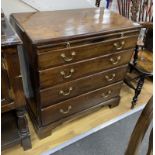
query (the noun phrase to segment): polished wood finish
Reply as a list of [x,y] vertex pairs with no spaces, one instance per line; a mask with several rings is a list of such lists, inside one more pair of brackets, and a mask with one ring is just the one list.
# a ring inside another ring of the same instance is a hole
[[[27,155],[36,155],[43,154],[43,153],[55,148],[64,143],[67,141],[71,141],[73,139],[77,136],[81,136],[84,133],[86,133],[95,128],[104,124],[107,124],[110,120],[110,122],[114,119],[122,117],[122,115],[127,114],[125,113],[131,112],[130,107],[130,100],[131,100],[134,93],[131,89],[124,84],[123,85],[120,94],[121,98],[119,106],[116,107],[110,110],[108,106],[106,106],[96,110],[88,115],[86,115],[77,119],[73,121],[69,121],[60,125],[60,126],[53,130],[53,133],[46,138],[42,140],[39,139],[35,131],[31,120],[29,119],[28,118],[28,122],[32,139],[32,142],[33,148],[25,152],[23,150],[20,146],[18,146],[2,151],[2,155],[8,155],[17,154],[21,155],[25,153]],[[153,86],[152,81],[146,79],[146,81],[144,85],[144,90],[143,88],[137,104],[134,109],[140,108],[146,104],[152,95],[153,91]]]
[[[64,118],[68,117],[67,119],[69,119],[69,116],[70,116],[77,113],[91,108],[92,106],[92,108],[96,107],[95,108],[107,105],[113,106],[114,105],[118,105],[120,100],[120,98],[118,97],[114,97],[116,98],[111,98],[110,100],[103,102],[98,102],[97,101],[97,99],[95,102],[91,100],[91,102],[89,101],[90,102],[85,101],[85,102],[80,98],[80,104],[77,104],[77,99],[76,102],[70,102],[62,103],[62,106],[61,103],[58,105],[51,107],[46,108],[48,109],[42,109],[42,113],[41,114],[43,119],[42,120],[43,125],[47,125],[48,124],[56,121],[63,120],[63,118]],[[48,115],[51,113],[53,113],[53,115]],[[84,102],[84,106],[81,104]],[[96,105],[96,102],[98,103]]]
[[[59,85],[49,88],[40,90],[40,94],[41,106],[46,106],[54,104],[69,98],[74,97],[81,94],[86,93],[93,90],[103,87],[116,82],[123,80],[127,70],[127,66],[125,64],[125,66],[113,69],[106,71],[100,72],[94,75],[89,76],[73,81]],[[64,93],[68,92],[69,88],[73,88],[72,89],[70,92],[70,94],[64,96],[63,94],[60,94],[60,91],[64,91]],[[109,80],[105,77],[113,78],[112,80],[108,81]],[[92,85],[92,83],[95,83],[95,85]],[[51,95],[52,93],[52,97]]]
[[[23,13],[11,14],[11,22],[22,39],[24,43],[23,46],[25,56],[27,60],[27,70],[29,70],[30,80],[32,89],[32,92],[27,99],[29,113],[35,127],[36,131],[41,138],[50,134],[52,129],[65,121],[76,118],[104,105],[110,105],[110,107],[116,107],[119,103],[119,90],[117,96],[112,96],[107,101],[101,98],[97,95],[93,98],[88,94],[111,84],[114,84],[123,80],[126,72],[126,67],[131,58],[138,34],[140,26],[132,22],[117,14],[104,9],[90,8],[92,9],[84,9],[47,12]],[[61,117],[59,110],[63,113],[67,113],[71,111],[66,117]],[[76,107],[71,112],[72,106]]]
[[[153,97],[151,97],[151,98],[148,102],[146,106],[142,112],[142,113],[139,118],[134,129],[130,138],[130,139],[127,149],[125,153],[125,155],[137,155],[138,153],[138,151],[145,135],[153,119]],[[149,147],[147,155],[151,155],[148,153],[151,153],[151,149],[152,149],[153,149],[153,145],[150,143],[152,146],[152,148]],[[153,142],[153,135],[152,135],[152,139],[151,139]],[[151,134],[154,134],[152,132],[151,130]]]
[[14,110],[15,109],[15,105],[14,101],[10,102],[2,100],[1,103],[2,103],[1,107],[1,111],[2,113],[7,112],[11,110]]
[[1,20],[2,26],[2,35],[1,33],[2,40],[1,45],[2,49],[1,52],[1,56],[2,62],[1,63],[2,77],[1,75],[2,89],[1,87],[2,95],[1,105],[2,119],[2,149],[5,149],[15,144],[17,144],[21,143],[21,146],[22,144],[24,150],[31,148],[30,133],[27,125],[27,121],[25,115],[24,106],[25,108],[25,99],[23,90],[22,79],[20,71],[20,67],[18,53],[19,52],[17,48],[21,45],[21,41],[15,32],[11,28],[4,15],[2,22]]
[[[127,42],[126,43],[123,47],[123,49],[128,49],[133,47],[133,43],[134,44],[136,45],[137,41],[137,35],[139,32],[140,31],[135,31],[135,37],[132,33],[133,36],[121,38],[118,37],[120,37],[119,32],[117,38],[118,39],[114,39],[111,41],[104,41],[105,37],[103,40],[103,41],[96,43],[90,43],[78,46],[73,46],[72,44],[74,43],[70,43],[71,48],[67,49],[66,48],[66,47],[59,49],[48,48],[43,50],[44,49],[39,49],[38,52],[38,64],[39,70],[42,70],[51,67],[53,67],[68,64],[73,63],[78,61],[87,59],[103,55],[111,54],[111,52],[115,52],[114,53],[119,51],[121,50],[116,50],[116,47],[113,45],[116,43],[120,43],[123,41]],[[124,35],[126,35],[125,32]],[[97,38],[99,38],[98,36]]]
[[[111,31],[115,32],[120,30],[122,29],[127,30],[132,29],[139,28],[139,25],[134,25],[131,21],[127,20],[121,16],[119,16],[119,15],[103,8],[97,9],[91,8],[87,8],[89,9],[82,9],[62,11],[51,11],[27,13],[14,13],[12,17],[15,18],[15,19],[20,26],[21,30],[24,30],[27,35],[33,43],[40,43],[50,41],[64,40],[74,38],[74,39],[80,37],[85,37],[98,33],[102,34],[103,33],[111,33]],[[63,13],[63,18],[62,16]],[[120,20],[115,20],[118,19]]]
[[144,72],[152,73],[153,71],[153,53],[147,50],[141,50],[140,52],[139,50],[137,62],[137,67]]
[[[106,101],[114,97],[119,95],[122,82],[121,83],[115,84],[102,88],[96,90],[70,99],[59,103],[49,107],[42,109],[43,125],[53,122],[54,122],[63,118],[87,109],[96,105],[99,103],[105,102]],[[53,113],[53,115],[50,115],[50,113]],[[105,104],[106,106],[106,103]]]
[[8,48],[2,47],[2,59],[5,59],[3,60],[7,62],[5,62],[7,67],[6,68],[8,74],[9,82],[9,83],[11,86],[8,91],[12,91],[12,94],[10,94],[11,100],[12,98],[15,102],[17,108],[25,105],[25,99],[23,90],[22,79],[20,71],[19,59],[18,54],[17,48],[16,46],[14,47],[6,47]]
[[[85,61],[79,62],[72,64],[67,65],[45,70],[39,72],[40,86],[40,88],[47,88],[47,87],[62,83],[77,79],[85,76],[91,75],[104,70],[109,69],[123,65],[127,64],[130,60],[133,53],[133,50],[127,50],[126,52],[122,51],[116,54],[112,54],[95,58],[90,59]],[[62,74],[63,73],[65,74]]]

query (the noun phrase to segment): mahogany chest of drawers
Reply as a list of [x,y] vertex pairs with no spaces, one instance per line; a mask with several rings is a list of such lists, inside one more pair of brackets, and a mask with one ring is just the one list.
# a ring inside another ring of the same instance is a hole
[[127,70],[127,66],[132,56],[138,37],[140,26],[115,13],[109,11],[102,8],[93,8],[91,9],[84,9],[63,11],[43,12],[22,13],[12,14],[11,19],[12,24],[23,41],[23,48],[26,62],[25,63],[25,69],[30,82],[29,95],[27,98],[28,104],[28,109],[34,125],[39,136],[44,137],[50,134],[52,128],[56,127],[59,124],[90,112],[99,107],[106,105],[113,107],[119,104],[120,97],[119,95],[123,80]]
[[20,39],[11,27],[5,16],[3,12],[1,12],[1,66],[1,146],[2,150],[3,150],[16,144],[21,144],[22,145],[24,150],[30,149],[31,147],[30,133],[29,132],[27,121],[25,114],[25,103],[26,105],[24,94],[22,82],[22,78],[21,73],[19,59],[18,47],[21,46],[22,42]]

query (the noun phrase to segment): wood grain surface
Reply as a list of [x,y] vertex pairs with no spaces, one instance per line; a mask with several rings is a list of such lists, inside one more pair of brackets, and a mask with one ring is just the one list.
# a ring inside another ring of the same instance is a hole
[[106,32],[109,31],[114,31],[122,29],[129,29],[137,27],[138,29],[139,25],[136,25],[130,21],[118,14],[110,11],[103,8],[89,8],[87,9],[67,10],[38,12],[28,13],[22,13],[18,14],[14,13],[12,17],[14,18],[15,17],[17,21],[28,36],[31,38],[32,42],[38,42],[42,40],[51,40],[55,39],[80,35],[85,34],[90,34],[99,33],[102,31]]
[[[16,146],[12,148],[6,150],[2,152],[2,155],[10,155],[14,154],[25,155],[33,155],[31,154],[39,155],[44,152],[57,146],[63,143],[67,140],[69,140],[74,137],[88,131],[89,130],[108,121],[125,113],[131,111],[130,106],[131,108],[131,101],[134,93],[132,89],[131,89],[125,85],[124,85],[121,91],[121,97],[120,105],[117,107],[113,109],[109,109],[108,107],[104,107],[99,110],[88,115],[84,117],[78,119],[71,122],[66,123],[60,126],[54,130],[52,135],[44,139],[40,140],[39,139],[36,134],[34,130],[33,126],[30,120],[29,119],[29,123],[31,135],[32,145],[32,149],[24,152],[22,148],[20,146]],[[138,103],[135,108],[136,108],[146,103],[152,95],[153,88],[152,83],[151,81],[146,80],[142,91],[140,96],[139,97]]]
[[[70,98],[80,95],[87,92],[92,91],[99,88],[103,87],[116,82],[123,80],[127,70],[127,65],[126,65],[108,71],[104,71],[96,74],[94,75],[89,76],[73,81],[55,86],[56,87],[51,87],[46,89],[40,90],[40,94],[41,106],[44,107],[48,106]],[[72,90],[70,90],[70,94],[65,96],[64,95],[59,93],[61,91],[63,91],[65,93],[69,91],[69,88],[72,88]],[[113,80],[109,81],[104,77],[108,77],[112,79]],[[95,83],[95,85],[91,84],[94,83]],[[115,75],[115,77],[112,76]],[[119,71],[119,75],[118,73]]]
[[[41,88],[45,88],[56,85],[57,84],[68,82],[79,78],[87,76],[92,75],[99,72],[110,69],[120,66],[127,65],[130,60],[132,56],[133,52],[132,48],[131,50],[122,51],[118,53],[106,55],[107,56],[102,56],[95,58],[89,59],[85,61],[82,61],[75,63],[54,68],[50,68],[42,71],[39,71],[40,87]],[[64,75],[62,75],[62,72],[64,72]],[[114,61],[111,61],[112,60]],[[66,78],[67,77],[69,78]]]
[[[81,104],[81,108],[77,107],[78,112],[62,119],[57,119],[57,107],[52,113],[51,104],[57,104],[73,97],[75,97],[102,87],[109,84],[123,80],[125,75],[122,69],[118,70],[118,73],[109,72],[111,70],[128,64],[132,55],[134,46],[135,46],[136,42],[135,38],[138,37],[138,33],[140,26],[113,12],[102,8],[86,8],[88,9],[83,9],[59,11],[51,11],[32,13],[20,13],[12,14],[11,18],[11,22],[24,43],[24,48],[25,58],[27,55],[27,67],[29,71],[30,78],[33,94],[32,98],[27,98],[27,104],[28,110],[37,132],[40,137],[44,138],[50,135],[52,129],[64,122],[81,116],[86,113],[91,112],[105,104],[106,106],[108,102],[111,107],[118,105],[119,95],[116,98],[116,102],[105,101],[106,103],[99,103],[86,109],[83,107],[90,104]],[[65,53],[60,53],[65,61],[69,61],[75,56],[78,49],[83,54],[87,49],[85,56],[81,55],[78,60],[70,63],[60,63],[50,55],[49,57],[49,61],[53,62],[54,66],[50,63],[42,66],[44,68],[40,69],[40,61],[38,62],[38,58],[41,54],[50,52],[53,53],[56,49],[59,55],[60,50],[64,49],[65,50],[71,49],[75,47],[74,53],[71,53],[71,57],[66,57]],[[102,77],[98,77],[96,81],[91,78],[87,79],[88,81],[79,83],[79,80],[88,76],[92,76],[104,71],[108,71],[109,74]],[[92,46],[92,50],[86,48],[85,51],[82,47],[88,45]],[[43,108],[41,107],[44,106],[48,109],[48,115]],[[56,116],[54,120],[51,121],[52,115]],[[51,87],[58,87],[55,90]],[[60,108],[67,108],[61,105]],[[69,84],[73,84],[76,83],[74,86]],[[43,115],[42,110],[45,112]],[[64,104],[68,106],[68,103]],[[68,107],[66,113],[70,107]],[[105,43],[107,46],[104,47]]]

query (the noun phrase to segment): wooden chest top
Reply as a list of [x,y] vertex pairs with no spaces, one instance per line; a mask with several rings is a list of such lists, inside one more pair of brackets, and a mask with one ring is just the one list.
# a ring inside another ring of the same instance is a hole
[[106,33],[129,29],[137,28],[140,26],[139,25],[132,22],[116,13],[110,11],[103,8],[91,8],[87,9],[68,10],[58,11],[39,12],[23,13],[14,13],[11,17],[15,19],[17,23],[25,33],[26,33],[33,43],[38,43],[43,41],[47,41],[69,39],[77,37],[80,37],[89,35]]

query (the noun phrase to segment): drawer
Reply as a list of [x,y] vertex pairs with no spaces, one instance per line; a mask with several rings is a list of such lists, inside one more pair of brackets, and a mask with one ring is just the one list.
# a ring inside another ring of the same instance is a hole
[[41,42],[36,45],[36,49],[38,53],[49,52],[56,50],[58,51],[59,50],[66,49],[66,44],[67,46],[69,41],[70,47],[75,47],[85,45],[96,43],[102,42],[105,41],[110,41],[110,40],[130,37],[139,36],[140,29],[138,28],[139,29],[126,30],[122,31],[118,31],[108,34],[110,33],[101,33],[88,35],[85,35],[81,37],[76,36],[69,40],[69,38],[64,40],[63,39],[58,41],[59,40],[53,40],[52,42],[50,41],[46,41],[41,43]]
[[97,42],[97,43],[88,44],[80,46],[73,47],[57,50],[50,50],[45,52],[39,53],[38,54],[38,64],[39,70],[45,69],[51,67],[60,66],[58,65],[63,65],[79,61],[95,57],[108,54],[115,53],[123,49],[127,49],[135,47],[135,46],[137,42],[137,36],[131,36],[133,37],[118,38],[106,41]]
[[[121,85],[119,82],[118,84],[112,85],[108,87],[102,88],[77,97],[71,99],[60,103],[56,105],[45,108],[41,110],[42,120],[43,125],[47,125],[48,123],[52,123],[56,121],[60,120],[64,118],[72,115],[76,113],[81,112],[90,108],[94,106],[96,106],[102,103],[103,102],[105,102],[114,97],[118,96],[120,92]],[[110,93],[111,91],[111,95]]]
[[95,89],[97,89],[119,81],[123,80],[127,70],[127,65],[114,69],[110,69],[112,70],[105,71],[89,76],[76,80],[66,83],[62,84],[46,89],[40,90],[40,101],[41,107],[46,107],[50,105],[55,104],[70,98],[86,93]]
[[43,71],[39,71],[40,87],[40,88],[44,88],[59,84],[74,80],[78,78],[79,78],[93,74],[101,71],[119,66],[126,64],[130,61],[133,51],[133,49],[129,50],[117,53],[99,57],[87,60],[88,61],[83,61],[67,65],[44,70]]

